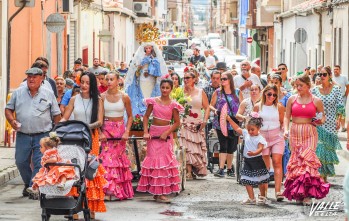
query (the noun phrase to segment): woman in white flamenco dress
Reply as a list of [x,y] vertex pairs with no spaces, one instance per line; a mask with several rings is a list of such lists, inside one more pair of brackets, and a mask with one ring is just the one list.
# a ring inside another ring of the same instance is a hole
[[164,60],[162,54],[157,45],[153,42],[146,42],[141,45],[136,52],[133,58],[127,75],[125,81],[125,91],[129,96],[131,100],[133,116],[137,115],[145,115],[146,107],[143,101],[146,98],[160,96],[161,94],[160,90],[160,86],[161,77],[167,74],[168,71]]

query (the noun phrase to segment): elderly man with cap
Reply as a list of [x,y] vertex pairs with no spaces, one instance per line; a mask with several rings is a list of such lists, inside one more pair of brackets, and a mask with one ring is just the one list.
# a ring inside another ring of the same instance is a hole
[[[23,192],[22,191],[23,196],[28,196],[29,194],[27,190],[32,184],[32,179],[39,170],[41,166],[40,163],[42,155],[40,151],[40,139],[47,136],[53,127],[53,123],[57,123],[61,120],[60,110],[56,98],[52,92],[42,86],[43,71],[38,68],[31,68],[26,71],[27,77],[27,85],[18,88],[13,93],[5,108],[5,116],[10,124],[17,132],[15,157],[15,161],[21,176],[25,185]],[[33,171],[30,165],[31,159],[34,167]]]
[[[47,89],[53,93],[56,97],[57,99],[58,95],[57,90],[55,82],[53,83],[55,84],[51,84],[49,80],[52,79],[47,77],[46,75],[48,67],[48,66],[45,62],[41,60],[37,60],[32,64],[31,68],[37,68],[41,69],[43,73],[42,76],[42,87],[46,88]],[[28,85],[27,84],[27,77],[20,85],[20,87]]]
[[262,91],[263,87],[260,80],[258,76],[252,73],[250,73],[251,66],[249,62],[250,61],[245,60],[243,61],[242,61],[240,66],[241,68],[241,75],[236,75],[233,80],[234,80],[234,85],[236,89],[240,89],[240,90],[242,93],[243,99],[250,97],[250,90],[251,86],[255,84],[259,86]]

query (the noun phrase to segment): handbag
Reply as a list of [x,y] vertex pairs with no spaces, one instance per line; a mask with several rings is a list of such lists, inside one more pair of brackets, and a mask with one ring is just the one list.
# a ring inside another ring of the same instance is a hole
[[[228,105],[227,105],[232,115],[229,115],[232,120],[238,125],[240,126],[238,127],[241,127],[241,123],[243,122],[239,122],[237,118],[236,119],[235,115],[232,114],[234,114],[231,106],[227,97],[226,93],[225,93],[223,89],[223,93],[225,97],[226,101]],[[238,134],[234,129],[233,132],[235,136],[240,136],[240,134]]]
[[93,180],[95,177],[97,173],[98,167],[100,164],[100,163],[97,157],[93,155],[91,155],[91,159],[89,160],[88,165],[86,171],[85,177],[89,180]]

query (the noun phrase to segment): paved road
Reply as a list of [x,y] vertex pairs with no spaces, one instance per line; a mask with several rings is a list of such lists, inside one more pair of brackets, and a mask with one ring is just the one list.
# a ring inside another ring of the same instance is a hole
[[[187,220],[291,220],[343,220],[344,216],[343,210],[336,217],[318,218],[308,216],[309,209],[287,201],[279,203],[274,200],[274,191],[271,185],[268,194],[271,198],[266,206],[241,206],[240,202],[246,198],[247,194],[243,186],[236,184],[235,180],[214,178],[211,174],[204,180],[198,180],[187,182],[187,189],[178,196],[173,198],[172,204],[163,204],[155,203],[150,195],[137,193],[134,199],[120,202],[115,201],[107,203],[108,212],[103,214],[97,214],[97,220],[110,221],[118,220],[127,221],[161,221],[174,220],[178,221]],[[0,220],[19,220],[24,221],[41,220],[40,216],[41,212],[39,202],[31,200],[21,197],[22,183],[19,177],[3,185],[0,189]],[[336,168],[338,175],[328,180],[332,183],[329,195],[321,202],[336,201],[342,201],[343,195],[343,190],[342,185],[344,174],[347,168],[348,161],[340,156],[340,164]],[[53,216],[51,220],[64,220],[62,216]]]
[[[268,196],[271,198],[266,206],[241,206],[240,202],[246,198],[247,194],[244,187],[236,184],[235,180],[229,179],[219,179],[214,177],[210,174],[205,180],[199,180],[187,182],[187,189],[178,196],[174,197],[171,205],[155,203],[150,195],[137,193],[134,199],[120,202],[107,202],[108,213],[97,214],[96,220],[111,221],[117,220],[128,221],[161,221],[174,220],[178,221],[187,220],[254,220],[344,220],[344,214],[341,210],[336,217],[327,217],[323,218],[309,217],[309,208],[305,208],[288,201],[278,203],[273,200],[274,193],[272,185],[269,188]],[[21,193],[23,186],[20,178],[11,179],[18,174],[14,164],[14,148],[0,148],[0,185],[6,183],[0,187],[0,221],[4,220],[32,221],[41,220],[41,209],[38,201],[34,201],[21,197]],[[343,188],[342,186],[343,178],[348,168],[349,158],[349,152],[346,150],[338,151],[340,163],[336,168],[337,177],[329,178],[329,182],[332,184],[329,195],[319,202],[343,201]],[[342,146],[345,149],[346,133],[339,133]],[[62,216],[54,216],[50,219],[54,221],[64,220]],[[7,182],[8,178],[13,180]]]

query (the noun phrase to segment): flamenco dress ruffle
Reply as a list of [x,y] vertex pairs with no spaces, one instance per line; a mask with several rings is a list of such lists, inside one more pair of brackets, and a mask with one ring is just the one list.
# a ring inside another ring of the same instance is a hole
[[[180,181],[178,169],[179,165],[174,154],[173,147],[173,139],[171,134],[169,139],[167,141],[156,139],[152,139],[147,142],[147,155],[142,163],[141,176],[140,180],[138,184],[137,191],[142,192],[148,192],[154,195],[166,195],[180,191],[179,185]],[[159,136],[164,132],[170,128],[170,126],[156,126],[152,125],[149,132],[152,137]]]
[[180,144],[182,148],[185,148],[186,152],[186,164],[192,165],[194,173],[199,176],[207,176],[207,158],[206,156],[207,150],[204,131],[197,132],[196,127],[202,122],[197,122],[183,121],[180,133]]
[[334,164],[338,164],[339,160],[336,151],[342,149],[337,135],[329,132],[327,131],[322,127],[318,127],[317,129],[319,137],[319,141],[317,146],[316,153],[322,165],[319,169],[320,174],[323,176],[334,176],[335,174]]
[[59,156],[58,154],[58,150],[55,148],[45,151],[41,161],[42,168],[40,168],[39,172],[34,176],[33,180],[34,186],[54,185],[60,183],[63,176],[67,179],[65,180],[75,179],[76,177],[74,167],[70,166],[52,166],[48,169],[49,168],[44,167],[46,160],[50,159],[51,158],[56,158],[58,162],[62,162],[62,160]]
[[[104,188],[104,193],[109,196],[114,196],[120,200],[133,198],[134,194],[133,188],[131,183],[133,177],[130,168],[130,162],[126,155],[126,142],[119,140],[115,141],[111,140],[110,141],[102,142],[102,151],[100,155],[100,159],[102,160],[102,164],[106,171],[106,173],[104,176],[108,183]],[[125,130],[124,121],[115,122],[111,121],[105,121],[102,130],[104,135],[108,138],[121,138]]]
[[[88,204],[91,211],[92,212],[106,212],[106,207],[104,201],[104,197],[105,195],[103,189],[108,183],[104,176],[106,172],[103,166],[100,164],[97,170],[96,176],[92,181],[87,179],[86,180],[87,192]],[[98,131],[94,130],[92,134],[92,149],[90,153],[96,156],[100,155],[99,154],[99,140]]]
[[291,127],[290,140],[290,145],[293,149],[287,168],[286,182],[284,183],[285,189],[283,195],[290,200],[302,200],[305,198],[311,198],[322,199],[329,193],[330,184],[323,181],[318,170],[320,168],[321,164],[315,153],[315,151],[317,140],[317,132],[315,127],[309,124],[297,124],[293,123]]

